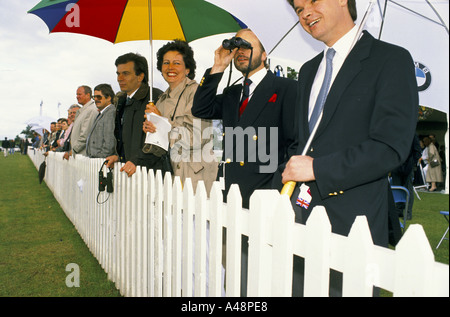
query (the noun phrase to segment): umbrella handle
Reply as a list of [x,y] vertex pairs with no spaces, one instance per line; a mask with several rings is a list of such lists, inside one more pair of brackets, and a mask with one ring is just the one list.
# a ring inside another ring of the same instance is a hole
[[288,195],[286,196],[291,197],[295,189],[296,183],[295,181],[288,181],[283,187],[281,191],[281,195]]
[[151,0],[148,0],[148,7],[149,27],[149,37],[150,51],[149,70],[148,74],[149,76],[148,80],[150,88],[150,101],[152,104],[154,100],[153,97],[153,84],[154,86],[153,77],[153,35],[152,28],[153,30],[152,23],[152,13]]
[[[303,149],[301,155],[306,155],[307,151],[311,144],[313,139],[314,138],[323,115],[323,108],[312,131],[308,139],[306,144]],[[296,183],[295,181],[288,181],[283,187],[281,191],[281,194],[285,194],[289,197],[291,197],[295,189]]]

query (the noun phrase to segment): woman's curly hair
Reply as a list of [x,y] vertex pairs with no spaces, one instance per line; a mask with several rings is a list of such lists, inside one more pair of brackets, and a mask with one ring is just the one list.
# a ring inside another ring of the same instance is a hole
[[169,42],[160,48],[157,53],[157,69],[162,72],[162,67],[164,56],[168,51],[174,51],[178,52],[183,56],[183,60],[185,64],[186,69],[190,71],[187,77],[190,79],[194,79],[195,77],[196,63],[194,59],[194,53],[192,49],[186,41],[176,39],[175,41]]

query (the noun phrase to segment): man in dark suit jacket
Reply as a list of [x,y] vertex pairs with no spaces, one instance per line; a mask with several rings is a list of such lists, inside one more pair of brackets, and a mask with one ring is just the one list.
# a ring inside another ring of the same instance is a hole
[[[235,35],[250,43],[253,50],[244,48],[236,48],[231,51],[221,47],[215,51],[215,61],[213,67],[207,70],[196,92],[192,109],[192,114],[199,118],[223,120],[224,132],[224,166],[219,167],[219,175],[223,173],[225,183],[224,200],[232,184],[238,184],[241,192],[244,207],[248,209],[250,196],[255,189],[265,189],[272,188],[273,174],[279,165],[287,160],[287,148],[295,139],[293,116],[296,96],[296,84],[293,80],[277,77],[271,72],[266,70],[267,55],[258,39],[251,30],[246,29],[240,31]],[[243,90],[243,84],[227,87],[222,94],[217,94],[218,85],[222,78],[225,70],[234,58],[235,67],[245,76],[248,70],[248,77],[252,82],[249,87],[249,101],[242,100]],[[249,68],[249,59],[252,54],[252,60]]]
[[[314,138],[305,155],[300,155],[309,137],[308,118],[310,109],[315,103],[315,97],[311,97],[315,87],[320,87],[322,80],[316,76],[322,64],[323,52],[302,66],[299,75],[299,98],[297,104],[298,136],[299,145],[295,156],[291,157],[283,174],[283,182],[294,181],[298,184],[292,196],[297,221],[305,223],[314,206],[321,205],[326,208],[333,232],[347,236],[356,217],[363,214],[367,218],[375,245],[388,246],[388,173],[403,162],[408,156],[415,130],[417,117],[418,95],[414,66],[411,56],[405,49],[376,40],[366,31],[352,47],[357,34],[355,0],[325,0],[321,1],[303,0],[287,0],[293,5],[303,28],[315,38],[336,51],[333,61],[333,77],[323,109],[323,115]],[[301,207],[296,203],[301,182],[309,187],[311,197],[309,208]]]
[[[147,60],[143,56],[133,53],[127,53],[117,58],[115,63],[117,70],[117,78],[121,91],[117,96],[115,134],[117,141],[117,155],[107,157],[108,162],[107,167],[113,167],[115,162],[119,161],[126,164],[120,170],[131,177],[136,171],[136,166],[143,166],[155,169],[160,168],[161,164],[161,158],[157,157],[150,153],[144,153],[142,149],[145,143],[145,134],[142,130],[143,124],[145,117],[145,109],[150,100],[150,88],[148,84],[148,65]],[[159,89],[153,87],[153,98],[155,103],[162,93]]]
[[[294,120],[293,119],[296,96],[296,84],[293,80],[277,77],[271,72],[266,70],[267,55],[259,40],[252,31],[246,29],[239,32],[235,35],[251,44],[252,50],[248,48],[236,48],[231,51],[221,47],[216,50],[214,64],[212,68],[206,71],[194,97],[192,113],[196,117],[208,119],[222,119],[224,128],[224,146],[223,163],[219,168],[219,176],[223,170],[224,184],[224,202],[232,184],[239,185],[242,198],[242,207],[249,208],[250,195],[257,189],[268,189],[274,187],[274,173],[280,164],[284,164],[287,159],[287,149],[295,140]],[[222,94],[217,95],[218,86],[225,70],[234,58],[235,68],[252,81],[248,87],[248,100],[242,84],[229,87],[224,90]],[[243,236],[242,243],[241,266],[241,296],[246,296],[248,240]]]

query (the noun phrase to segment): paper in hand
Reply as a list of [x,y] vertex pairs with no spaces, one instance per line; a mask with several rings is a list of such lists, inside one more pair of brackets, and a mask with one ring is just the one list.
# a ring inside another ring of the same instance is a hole
[[147,132],[145,142],[147,144],[151,144],[156,145],[168,151],[169,145],[169,133],[171,130],[171,125],[168,120],[168,119],[158,115],[154,113],[147,113],[147,119],[155,125],[157,131],[153,133]]

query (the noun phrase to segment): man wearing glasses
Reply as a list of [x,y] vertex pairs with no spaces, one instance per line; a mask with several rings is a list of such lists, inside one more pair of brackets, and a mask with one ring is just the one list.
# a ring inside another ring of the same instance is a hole
[[86,151],[87,156],[91,158],[105,158],[116,153],[116,140],[114,135],[115,121],[115,108],[112,104],[112,100],[114,97],[114,92],[109,84],[100,84],[94,88],[94,100],[98,110],[98,113],[87,138]]

